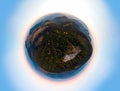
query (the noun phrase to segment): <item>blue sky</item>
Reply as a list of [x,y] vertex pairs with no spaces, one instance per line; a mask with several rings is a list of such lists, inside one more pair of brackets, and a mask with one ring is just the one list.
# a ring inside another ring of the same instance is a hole
[[[11,44],[13,43],[14,45],[14,41],[11,40],[14,40],[14,36],[10,33],[11,31],[7,25],[9,21],[8,21],[14,13],[15,12],[17,11],[19,5],[25,1],[17,0],[1,0],[0,3],[0,62],[1,60],[0,67],[0,91],[23,91],[21,90],[17,90],[19,89],[15,87],[15,84],[12,84],[11,80],[9,80],[9,75],[5,72],[4,67],[5,65],[4,60],[5,62],[6,53],[11,50],[11,55],[12,53],[13,44],[12,46]],[[114,43],[114,46],[108,45],[106,46],[110,46],[111,50],[108,51],[110,51],[108,55],[110,54],[111,58],[111,59],[115,65],[114,69],[111,75],[106,78],[104,82],[98,86],[97,87],[94,91],[120,91],[120,85],[119,87],[120,81],[120,65],[119,67],[120,61],[120,42],[119,44],[120,38],[120,30],[119,26],[120,22],[120,0],[103,0],[106,4],[111,13],[111,15],[114,19],[116,25],[115,26],[117,27],[111,35],[116,41],[112,41],[111,43]],[[13,26],[16,27],[16,26],[17,25]]]
[[117,25],[115,25],[119,28],[115,31],[115,35],[112,37],[116,37],[117,43],[115,43],[115,45],[113,49],[112,48],[113,52],[113,59],[116,64],[116,69],[115,69],[113,74],[107,79],[107,81],[102,84],[97,90],[98,91],[119,91],[120,89],[120,85],[119,87],[120,81],[120,77],[119,79],[120,75],[120,69],[119,71],[120,67],[119,68],[120,60],[120,42],[119,44],[120,38],[120,28],[118,27],[120,23],[120,10],[119,12],[120,8],[120,0],[105,0],[105,1],[109,8],[112,13],[112,17],[113,16],[115,20]]

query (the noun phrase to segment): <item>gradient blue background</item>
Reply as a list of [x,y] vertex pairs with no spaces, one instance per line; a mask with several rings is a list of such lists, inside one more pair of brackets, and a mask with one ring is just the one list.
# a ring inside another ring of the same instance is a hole
[[[11,40],[13,39],[12,35],[10,35],[8,31],[9,31],[6,27],[7,22],[9,22],[8,20],[13,14],[16,10],[17,5],[20,5],[18,4],[25,1],[17,0],[1,0],[0,3],[0,91],[16,91],[14,86],[9,83],[8,81],[7,78],[2,66],[3,66],[4,60],[5,55],[4,55],[7,51],[8,50],[12,47],[10,44],[11,43],[13,42]],[[119,28],[120,24],[120,0],[103,0],[107,5],[109,9],[112,13],[111,13],[114,18],[117,25],[115,26],[117,26],[117,30],[115,30],[115,33],[113,37],[112,35],[112,37],[116,38],[117,42],[116,44],[116,41],[113,47],[113,49],[111,49],[112,55],[113,60],[116,66],[113,73],[106,79],[106,81],[99,86],[98,87],[95,91],[120,91],[120,26]],[[109,44],[108,46],[110,46]],[[113,42],[114,44],[114,41]]]

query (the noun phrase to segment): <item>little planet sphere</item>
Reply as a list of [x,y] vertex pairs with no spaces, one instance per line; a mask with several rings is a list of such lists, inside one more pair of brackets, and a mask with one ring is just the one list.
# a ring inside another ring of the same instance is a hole
[[30,62],[31,63],[32,63],[35,69],[41,73],[53,78],[67,78],[72,76],[79,72],[81,68],[83,68],[90,58],[92,54],[93,49],[91,41],[91,39],[88,28],[87,27],[82,21],[75,17],[71,15],[67,14],[57,13],[53,13],[55,14],[50,14],[40,18],[31,28],[26,38],[25,43],[25,48],[27,56]]

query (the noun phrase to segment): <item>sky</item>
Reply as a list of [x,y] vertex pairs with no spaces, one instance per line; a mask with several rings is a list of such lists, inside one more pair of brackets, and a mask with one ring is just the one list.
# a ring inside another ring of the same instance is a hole
[[[59,1],[53,0],[11,0],[1,0],[0,3],[0,62],[1,60],[0,67],[0,91],[55,91],[59,91],[63,90],[68,91],[120,91],[120,78],[119,80],[120,74],[120,65],[119,67],[120,61],[120,30],[119,26],[120,20],[120,1],[118,0],[73,0],[75,1],[69,0],[63,0]],[[60,12],[67,13],[71,14],[79,18],[86,23],[90,31],[91,36],[93,41],[93,54],[90,60],[90,62],[83,71],[78,74],[74,77],[68,80],[62,81],[51,80],[40,75],[33,70],[31,66],[28,62],[25,55],[24,48],[24,41],[26,37],[26,35],[31,27],[38,19],[46,14],[53,13],[57,13],[55,12]]]

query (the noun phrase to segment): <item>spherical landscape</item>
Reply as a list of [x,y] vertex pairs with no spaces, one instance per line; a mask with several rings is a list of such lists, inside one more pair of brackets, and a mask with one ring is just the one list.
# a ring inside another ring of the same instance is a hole
[[67,14],[56,13],[54,14],[50,14],[45,16],[41,18],[36,22],[30,30],[25,42],[25,46],[27,57],[29,57],[31,62],[36,70],[50,77],[55,78],[66,78],[75,75],[75,73],[79,72],[80,69],[84,67],[85,63],[87,63],[92,54],[93,48],[92,49],[91,38],[87,27],[82,21],[75,17]]

